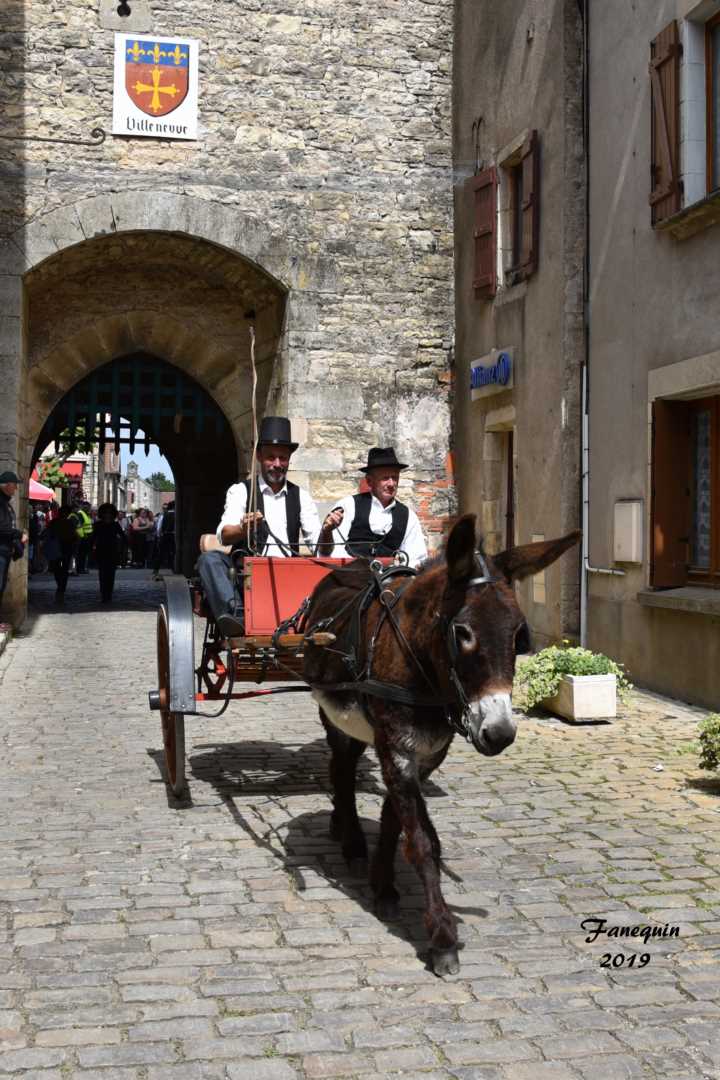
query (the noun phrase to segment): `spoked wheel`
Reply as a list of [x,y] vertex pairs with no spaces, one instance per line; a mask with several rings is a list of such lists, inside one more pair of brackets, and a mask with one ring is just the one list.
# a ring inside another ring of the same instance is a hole
[[163,603],[158,610],[157,635],[158,682],[166,779],[174,795],[179,796],[184,792],[186,785],[185,762],[185,722],[184,713],[170,711],[170,640],[167,608]]

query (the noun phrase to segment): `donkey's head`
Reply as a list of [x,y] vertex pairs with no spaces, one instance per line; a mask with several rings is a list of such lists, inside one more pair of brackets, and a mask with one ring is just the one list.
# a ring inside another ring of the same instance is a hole
[[489,756],[499,753],[515,740],[517,726],[512,712],[511,697],[516,655],[530,650],[529,628],[511,587],[512,582],[538,572],[553,562],[579,540],[581,533],[576,531],[562,538],[512,548],[491,558],[483,553],[476,537],[474,514],[458,519],[449,536],[446,549],[447,577],[441,615],[447,636],[447,647],[451,666],[449,674],[452,690],[467,703],[466,716],[472,741],[478,751]]

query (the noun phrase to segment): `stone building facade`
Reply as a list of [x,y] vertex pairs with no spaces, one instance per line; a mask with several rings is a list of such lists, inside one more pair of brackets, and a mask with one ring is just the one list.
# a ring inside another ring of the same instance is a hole
[[[584,356],[583,313],[584,185],[582,85],[583,57],[583,19],[577,0],[458,0],[456,7],[454,78],[454,143],[456,255],[456,410],[457,480],[461,507],[478,513],[489,551],[564,534],[580,525],[581,374]],[[579,548],[518,588],[538,645],[579,634],[580,569]]]
[[[170,364],[207,392],[223,414],[222,428],[196,438],[182,409],[152,432],[176,475],[183,568],[192,566],[198,534],[215,526],[226,486],[247,468],[252,432],[250,328],[254,326],[258,413],[287,413],[301,447],[293,460],[295,475],[322,502],[355,490],[369,446],[393,444],[413,468],[404,475],[402,495],[419,508],[435,541],[453,507],[454,491],[448,468],[453,292],[451,117],[452,0],[409,0],[400,8],[389,0],[290,0],[191,0],[179,6],[160,0],[129,0],[130,16],[120,17],[116,0],[7,0],[0,48],[0,137],[0,271],[0,466],[15,466],[27,478],[44,424],[71,389],[93,371],[135,357]],[[195,38],[200,41],[199,136],[192,142],[90,135],[95,127],[111,130],[114,31]],[[22,613],[25,580],[16,566],[6,599],[14,618]]]

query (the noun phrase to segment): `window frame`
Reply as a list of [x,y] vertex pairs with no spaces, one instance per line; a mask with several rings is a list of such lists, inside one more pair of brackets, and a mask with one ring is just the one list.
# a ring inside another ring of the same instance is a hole
[[[714,160],[714,134],[713,129],[716,117],[715,116],[713,86],[713,60],[712,32],[715,28],[720,26],[720,10],[704,23],[705,47],[705,96],[706,118],[705,130],[706,152],[706,196],[720,190],[720,175],[715,177]],[[720,143],[720,126],[717,139]]]

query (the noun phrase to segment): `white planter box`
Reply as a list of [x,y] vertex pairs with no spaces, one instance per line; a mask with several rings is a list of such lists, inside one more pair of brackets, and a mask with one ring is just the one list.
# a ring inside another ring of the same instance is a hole
[[549,711],[569,719],[608,719],[616,717],[616,674],[603,674],[599,675],[563,676],[557,694],[542,701],[542,706]]

